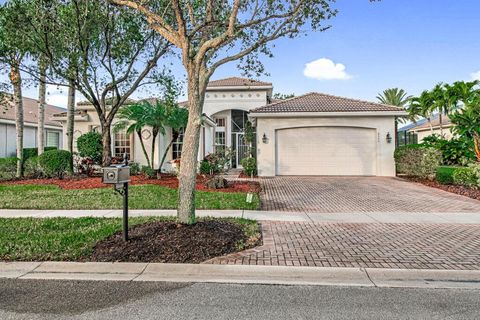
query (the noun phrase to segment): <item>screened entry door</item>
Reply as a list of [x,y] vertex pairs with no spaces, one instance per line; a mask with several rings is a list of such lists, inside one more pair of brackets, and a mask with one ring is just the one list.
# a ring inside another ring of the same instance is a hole
[[244,137],[244,133],[235,133],[236,139],[235,147],[236,145],[235,152],[236,166],[237,168],[241,168],[241,160],[248,157],[249,155],[248,150],[249,152],[249,147],[246,143]]

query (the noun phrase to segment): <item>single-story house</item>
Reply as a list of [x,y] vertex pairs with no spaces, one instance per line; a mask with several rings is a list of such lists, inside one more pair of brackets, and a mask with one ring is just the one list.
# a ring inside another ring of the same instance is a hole
[[[425,137],[433,135],[442,135],[442,130],[440,126],[440,119],[437,114],[431,121],[426,120],[408,129],[408,131],[416,134],[418,138],[418,142],[421,143]],[[452,128],[453,125],[449,119],[448,115],[443,115],[442,119],[443,135],[446,139],[450,139],[453,137]]]
[[[277,101],[272,99],[273,87],[271,83],[235,77],[210,81],[206,91],[203,122],[200,140],[199,161],[219,148],[231,148],[233,153],[231,166],[235,168],[241,167],[240,161],[248,155],[249,146],[245,143],[244,134],[246,123],[250,120],[256,128],[256,141],[253,145],[258,163],[259,176],[291,175],[360,175],[395,176],[395,165],[393,155],[395,147],[395,117],[407,114],[402,109],[397,107],[317,93],[311,93],[285,100]],[[144,164],[146,163],[138,139],[136,135],[127,136],[124,132],[113,133],[112,142],[113,155],[120,156],[126,151],[132,160]],[[81,104],[76,109],[75,137],[92,130],[99,130],[99,122],[92,106]],[[172,136],[172,130],[168,129],[165,135],[158,137],[154,162],[157,166]],[[183,136],[181,131],[179,137],[175,142],[166,158],[170,161],[181,157]],[[147,127],[142,133],[148,149],[151,145],[151,132]],[[162,170],[167,171],[171,170],[171,163],[165,163]],[[57,115],[53,117],[64,123],[64,115]]]
[[[5,94],[0,105],[0,158],[16,156],[16,144],[15,109],[10,95]],[[25,97],[23,98],[24,116],[24,148],[30,148],[37,147],[38,115],[38,100]],[[45,146],[50,146],[59,148],[63,148],[63,133],[62,125],[51,119],[53,115],[66,110],[62,108],[47,104],[45,108]]]

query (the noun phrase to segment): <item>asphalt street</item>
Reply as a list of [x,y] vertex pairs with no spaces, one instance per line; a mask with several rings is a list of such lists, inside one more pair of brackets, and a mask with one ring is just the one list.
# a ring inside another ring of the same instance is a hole
[[316,319],[480,319],[480,291],[474,290],[372,288],[360,287],[321,286],[234,285],[228,284],[184,284],[153,282],[96,282],[74,281],[22,280],[10,280],[2,279],[0,283],[0,320],[17,319],[143,319]]

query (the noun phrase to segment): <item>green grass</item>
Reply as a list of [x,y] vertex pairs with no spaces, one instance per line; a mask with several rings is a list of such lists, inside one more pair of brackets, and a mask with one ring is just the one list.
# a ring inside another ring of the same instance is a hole
[[[0,209],[118,209],[122,208],[122,197],[114,192],[112,188],[104,188],[80,190],[63,190],[56,186],[32,185],[17,185],[15,186],[0,186]],[[131,186],[129,190],[129,207],[132,209],[175,209],[177,206],[177,199],[178,195],[177,190],[155,185],[139,185],[137,186]],[[196,209],[247,209],[254,210],[259,208],[259,199],[258,195],[254,195],[254,201],[250,204],[246,203],[246,193],[207,192],[199,190],[196,194]]]
[[[117,218],[0,218],[0,260],[13,261],[75,261],[89,256],[97,242],[122,229],[121,219]],[[260,233],[257,223],[252,220],[230,218],[226,220],[241,224],[247,237],[255,237]],[[156,220],[174,220],[174,217],[144,217],[128,219],[131,226]],[[240,250],[244,244],[239,245]]]

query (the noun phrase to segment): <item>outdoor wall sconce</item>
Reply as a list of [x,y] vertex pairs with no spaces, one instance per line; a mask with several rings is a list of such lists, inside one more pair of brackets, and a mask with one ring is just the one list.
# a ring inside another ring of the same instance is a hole
[[265,144],[269,143],[268,142],[268,139],[265,133],[264,133],[262,138],[262,142]]
[[386,136],[386,141],[387,143],[391,143],[392,142],[392,138],[390,132],[388,132]]

